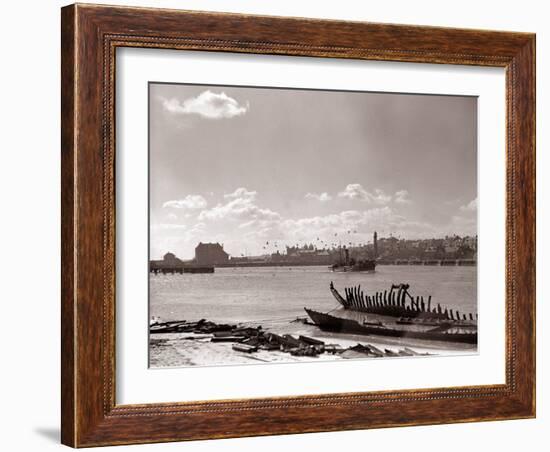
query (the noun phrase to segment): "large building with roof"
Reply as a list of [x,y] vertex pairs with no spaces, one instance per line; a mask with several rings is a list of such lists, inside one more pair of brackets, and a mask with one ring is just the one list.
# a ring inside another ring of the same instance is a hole
[[200,242],[195,249],[195,257],[194,261],[199,264],[215,265],[220,264],[224,264],[228,263],[229,259],[229,254],[224,251],[223,246],[218,243],[204,243]]

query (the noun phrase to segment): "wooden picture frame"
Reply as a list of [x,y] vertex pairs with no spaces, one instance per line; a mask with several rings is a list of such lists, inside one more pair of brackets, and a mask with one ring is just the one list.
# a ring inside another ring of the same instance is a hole
[[[535,417],[535,38],[534,34],[397,25],[87,5],[76,4],[62,8],[62,370],[62,443],[76,447],[298,433]],[[308,396],[120,406],[115,403],[115,126],[114,122],[115,50],[119,47],[137,47],[357,59],[501,67],[506,69],[506,383],[499,385],[317,395]]]

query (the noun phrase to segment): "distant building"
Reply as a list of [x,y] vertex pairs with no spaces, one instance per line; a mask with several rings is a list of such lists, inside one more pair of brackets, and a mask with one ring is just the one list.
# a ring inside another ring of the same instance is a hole
[[471,249],[475,251],[477,250],[477,235],[474,237],[465,237],[463,240],[463,244]]
[[168,251],[163,257],[162,263],[166,265],[179,265],[183,263],[180,259],[175,256],[176,255]]
[[229,255],[224,251],[223,246],[218,243],[204,243],[200,242],[195,249],[195,262],[201,264],[207,264],[211,265],[228,263],[229,259]]
[[184,266],[184,261],[178,258],[174,253],[168,252],[163,257],[163,259],[159,260],[150,260],[150,271],[165,269],[170,268],[178,268]]
[[458,247],[453,245],[448,245],[444,247],[444,249],[446,254],[453,254],[457,253],[458,249]]

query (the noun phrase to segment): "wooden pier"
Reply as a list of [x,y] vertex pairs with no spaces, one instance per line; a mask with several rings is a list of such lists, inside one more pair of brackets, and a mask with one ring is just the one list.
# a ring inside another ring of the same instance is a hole
[[190,273],[194,274],[205,273],[214,273],[214,266],[194,266],[188,265],[186,266],[170,267],[166,267],[150,266],[150,273],[157,274],[179,274]]
[[477,261],[473,259],[431,259],[427,260],[413,259],[379,259],[377,262],[378,265],[399,265],[406,266],[410,265],[421,266],[477,266]]

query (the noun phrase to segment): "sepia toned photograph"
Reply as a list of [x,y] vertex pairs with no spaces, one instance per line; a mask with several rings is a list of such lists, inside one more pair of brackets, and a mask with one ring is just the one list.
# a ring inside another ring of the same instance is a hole
[[477,246],[477,97],[462,96],[183,84],[150,82],[149,91],[149,364],[151,368],[301,362],[355,359],[404,359],[472,354],[478,352]]

